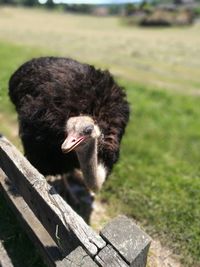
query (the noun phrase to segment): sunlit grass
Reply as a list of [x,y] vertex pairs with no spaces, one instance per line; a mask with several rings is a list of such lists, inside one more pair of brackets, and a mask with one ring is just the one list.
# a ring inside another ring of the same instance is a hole
[[104,17],[102,18],[90,16],[76,15],[40,10],[17,8],[0,8],[0,39],[16,43],[34,46],[41,47],[45,50],[54,50],[57,54],[72,57],[79,60],[88,62],[111,69],[117,75],[131,81],[157,88],[163,89],[174,90],[188,94],[199,93],[200,77],[200,63],[199,59],[200,55],[200,24],[191,27],[160,29],[129,27],[122,24],[120,18],[114,17]]
[[[135,36],[137,45],[142,44],[141,40],[145,42],[145,38],[138,29],[122,29],[115,18],[102,20],[102,25],[96,25],[96,18],[85,18],[87,22],[95,22],[89,26],[85,24],[86,30],[83,34],[79,28],[78,32],[81,43],[77,42],[77,37],[72,30],[63,35],[64,28],[77,26],[83,18],[79,16],[76,24],[72,17],[56,14],[56,20],[63,22],[56,38],[56,30],[52,24],[56,22],[49,20],[50,27],[42,28],[41,39],[36,31],[36,25],[31,28],[29,38],[23,30],[30,28],[31,14],[35,16],[36,12],[20,10],[15,16],[12,9],[5,11],[4,22],[8,27],[0,37],[14,42],[25,42],[24,46],[11,44],[5,41],[0,43],[0,132],[7,135],[18,147],[20,143],[17,137],[17,117],[7,95],[7,86],[10,75],[22,63],[32,57],[49,54],[56,54],[69,55],[87,61],[94,62],[99,66],[111,66],[119,77],[125,77],[129,82],[123,80],[119,82],[127,88],[128,98],[132,109],[130,122],[121,148],[121,158],[107,182],[101,194],[109,203],[110,210],[130,215],[141,222],[152,235],[156,234],[166,243],[173,247],[176,252],[181,254],[186,266],[198,266],[200,255],[199,245],[200,235],[199,227],[200,215],[200,179],[199,175],[200,127],[199,119],[200,115],[199,99],[196,95],[192,96],[184,95],[190,90],[196,90],[199,84],[198,73],[199,59],[194,57],[194,51],[198,52],[199,46],[195,46],[193,42],[199,42],[199,36],[195,36],[196,28],[188,29],[188,35],[194,37],[191,44],[192,50],[181,56],[181,63],[172,63],[172,71],[170,75],[170,61],[177,60],[170,55],[167,60],[168,49],[163,57],[161,51],[163,47],[156,44],[157,39],[168,40],[163,33],[155,30],[155,40],[146,41],[147,50],[143,49],[137,50],[141,59],[141,65],[139,59],[133,63],[127,56],[131,52],[122,52],[126,42],[121,48],[117,49],[123,41],[119,40],[118,45],[114,45],[114,38],[107,49],[100,40],[104,35],[104,43],[109,38],[111,26],[108,26],[103,36],[102,26],[109,22],[116,27],[122,35],[122,39],[128,35],[131,43],[135,48],[131,33]],[[182,30],[177,29],[167,30],[164,33],[184,41]],[[9,31],[8,14],[14,26],[18,25],[19,31],[14,32],[6,37],[5,33]],[[32,48],[28,44],[45,46],[44,38],[49,48],[57,48],[57,52],[52,53],[45,49]],[[93,48],[91,30],[95,32],[96,26],[99,33],[98,41]],[[163,75],[163,80],[157,80],[157,74],[151,68],[158,68],[161,74],[166,72],[168,76]],[[184,62],[190,53],[193,57],[190,62],[191,67]],[[166,92],[166,87],[174,90],[176,84],[178,93]],[[37,15],[40,20],[36,23],[37,27],[44,14],[41,10]],[[51,13],[46,12],[43,20],[53,18]],[[160,83],[156,90],[151,88],[150,83]],[[148,59],[146,51],[152,51],[152,60]],[[20,234],[20,230],[13,231],[14,238]],[[143,32],[150,38],[152,30]],[[71,24],[67,24],[66,19],[72,20]],[[186,39],[185,48],[190,44]],[[0,208],[4,209],[2,202],[0,202]],[[175,49],[171,51],[176,54],[178,50]],[[136,68],[132,68],[132,64],[136,64]],[[27,20],[27,25],[21,23]],[[149,64],[148,69],[142,69]],[[176,70],[180,75],[175,76]],[[189,84],[190,89],[185,90]],[[110,37],[115,37],[114,32]],[[0,22],[4,21],[0,16]],[[93,50],[96,49],[96,57]],[[139,36],[144,39],[138,40]],[[1,222],[5,219],[0,217]],[[91,47],[91,54],[88,52]],[[180,78],[183,72],[183,79]],[[70,39],[66,43],[66,38]],[[113,49],[114,53],[109,53]],[[92,41],[88,44],[88,40]]]
[[200,219],[200,179],[199,175],[200,171],[199,159],[200,143],[200,123],[198,119],[200,112],[199,99],[194,97],[187,97],[154,90],[136,86],[124,82],[133,111],[126,135],[124,139],[121,154],[121,159],[107,183],[102,196],[108,198],[112,208],[114,202],[114,210],[118,207],[116,212],[126,213],[142,223],[149,229],[150,233],[159,233],[159,236],[174,248],[175,252],[182,254],[187,267],[188,266],[194,266],[195,262],[199,261],[200,255],[199,247],[200,233],[199,223]]

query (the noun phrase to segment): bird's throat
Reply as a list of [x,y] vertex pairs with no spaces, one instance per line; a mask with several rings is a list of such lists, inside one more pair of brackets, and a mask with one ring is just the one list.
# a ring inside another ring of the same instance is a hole
[[93,191],[98,191],[101,187],[105,179],[106,173],[104,170],[104,174],[100,169],[103,167],[99,168],[99,167],[103,165],[98,165],[97,145],[97,139],[93,139],[92,141],[83,148],[77,151],[77,154],[85,182],[88,188]]

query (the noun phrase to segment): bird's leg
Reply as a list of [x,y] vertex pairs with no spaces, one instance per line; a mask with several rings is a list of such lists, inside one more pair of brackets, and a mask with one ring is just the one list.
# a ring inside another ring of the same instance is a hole
[[68,202],[77,213],[82,216],[87,223],[89,223],[90,216],[91,212],[93,209],[93,205],[94,197],[88,190],[83,180],[83,176],[81,171],[79,170],[75,170],[70,174],[64,176],[66,177],[63,177],[63,181],[65,185],[65,190],[67,190],[66,195],[67,193],[67,198]]
[[[67,200],[72,205],[78,205],[79,202],[76,196],[71,189],[69,184],[68,181],[68,176],[71,176],[68,174],[64,174],[62,175],[50,176],[46,176],[46,178],[49,184],[51,184],[61,196]],[[64,187],[63,185],[64,183]]]
[[62,177],[64,185],[65,197],[69,202],[69,204],[72,204],[70,205],[77,207],[75,206],[79,205],[79,201],[80,202],[71,188],[68,182],[68,176],[67,174],[63,174]]
[[76,184],[85,185],[84,180],[83,174],[81,170],[79,169],[74,169],[73,173],[73,177],[76,182],[78,183]]

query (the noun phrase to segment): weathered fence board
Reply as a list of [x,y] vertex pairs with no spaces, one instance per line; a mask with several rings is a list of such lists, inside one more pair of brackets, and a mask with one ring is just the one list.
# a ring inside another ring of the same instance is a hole
[[99,266],[106,267],[125,267],[129,266],[136,267],[145,267],[149,246],[151,241],[150,237],[136,226],[133,221],[124,216],[120,216],[109,223],[101,232],[101,237],[96,233],[85,223],[81,217],[74,212],[71,208],[46,181],[44,177],[34,168],[12,144],[5,137],[0,137],[0,188],[8,202],[26,231],[37,247],[40,251],[47,265],[51,267],[76,267],[80,266],[87,267],[95,267]]
[[0,267],[14,267],[11,260],[6,251],[4,247],[2,242],[1,241],[0,239]]
[[97,262],[103,267],[107,267],[109,262],[109,267],[127,267],[129,266],[120,256],[117,251],[115,251],[113,247],[111,245],[107,245],[107,246],[103,248],[95,258],[96,262]]
[[132,266],[136,267],[145,266],[147,258],[147,253],[151,242],[151,238],[136,225],[134,224],[132,220],[124,216],[119,216],[106,225],[101,232],[101,236],[116,249],[123,258],[127,262]]
[[49,185],[45,179],[23,156],[6,138],[2,137],[0,140],[0,166],[9,178],[14,182],[24,199],[34,212],[57,244],[61,249],[64,256],[68,254],[79,245],[82,245],[90,255],[96,255],[97,251],[105,246],[105,241],[87,225],[84,221],[57,193],[54,188]]
[[21,224],[23,228],[31,239],[35,244],[42,255],[47,265],[49,266],[56,267],[54,266],[61,267],[59,261],[63,258],[57,246],[53,240],[45,229],[26,203],[22,197],[18,195],[16,189],[12,189],[6,176],[4,172],[0,168],[0,189],[8,203],[11,208],[16,215]]
[[[63,258],[61,254],[59,249],[56,244],[45,229],[26,203],[22,197],[18,195],[16,189],[12,190],[8,182],[9,182],[4,172],[0,168],[0,189],[12,210],[16,214],[18,219],[25,230],[40,252],[46,264],[51,267],[75,267],[79,266],[88,267],[98,267],[95,263],[87,253],[80,246],[73,250],[70,254]],[[14,267],[5,263],[5,256],[3,261],[2,259],[2,267]],[[0,263],[1,261],[1,242],[0,244]],[[6,254],[5,249],[4,251],[4,257]],[[6,262],[10,263],[8,260]]]
[[69,254],[63,262],[64,264],[65,262],[65,267],[84,267],[98,267],[98,266],[84,250],[83,248],[79,246],[74,251]]

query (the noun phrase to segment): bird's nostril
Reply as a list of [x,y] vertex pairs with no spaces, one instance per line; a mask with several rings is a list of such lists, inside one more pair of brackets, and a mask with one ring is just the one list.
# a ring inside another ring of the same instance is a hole
[[77,140],[73,139],[72,142],[75,142]]

